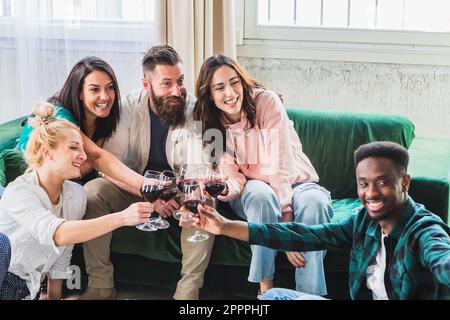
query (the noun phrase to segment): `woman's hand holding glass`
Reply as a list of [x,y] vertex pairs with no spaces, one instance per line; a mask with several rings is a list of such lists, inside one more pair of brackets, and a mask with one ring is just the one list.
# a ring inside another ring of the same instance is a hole
[[127,208],[121,212],[121,226],[134,226],[140,224],[147,223],[154,209],[154,204],[147,202],[138,202],[132,204]]

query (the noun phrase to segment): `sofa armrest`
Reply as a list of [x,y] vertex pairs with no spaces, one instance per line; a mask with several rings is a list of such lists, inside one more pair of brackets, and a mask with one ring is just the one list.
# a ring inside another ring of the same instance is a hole
[[21,151],[14,149],[6,149],[0,152],[0,185],[5,187],[9,183],[14,180],[19,176],[24,173],[28,166]]
[[423,204],[427,209],[437,215],[446,223],[448,222],[449,202],[449,194],[450,190],[449,181],[445,179],[430,178],[428,177],[417,176],[412,178],[412,180],[409,193],[415,202]]
[[11,149],[16,147],[16,141],[19,137],[22,129],[22,124],[23,120],[27,117],[22,117],[2,124],[0,124],[0,152],[6,149]]

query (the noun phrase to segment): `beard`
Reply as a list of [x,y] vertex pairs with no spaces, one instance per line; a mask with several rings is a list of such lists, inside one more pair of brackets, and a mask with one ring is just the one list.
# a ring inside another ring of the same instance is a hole
[[158,113],[161,123],[166,126],[173,128],[179,126],[185,122],[186,96],[187,94],[185,90],[182,91],[180,96],[167,96],[157,97],[152,90],[151,94],[151,98],[155,106]]
[[384,212],[386,213],[383,213],[377,216],[371,216],[369,213],[370,218],[374,221],[378,223],[379,222],[383,221],[391,217],[391,213],[390,215],[388,212]]

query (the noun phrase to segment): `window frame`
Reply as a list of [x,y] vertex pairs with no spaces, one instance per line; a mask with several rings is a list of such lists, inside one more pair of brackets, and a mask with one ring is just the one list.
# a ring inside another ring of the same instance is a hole
[[244,0],[244,3],[236,6],[238,20],[237,31],[238,55],[252,57],[269,57],[323,60],[418,64],[450,65],[450,33],[386,30],[352,29],[321,27],[307,27],[265,26],[257,24],[257,0]]

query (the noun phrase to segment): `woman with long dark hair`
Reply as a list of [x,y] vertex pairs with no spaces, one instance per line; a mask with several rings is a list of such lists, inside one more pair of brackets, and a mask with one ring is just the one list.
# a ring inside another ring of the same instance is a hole
[[[61,89],[48,100],[56,106],[55,118],[68,120],[80,127],[87,156],[87,161],[83,163],[81,170],[83,178],[81,182],[85,182],[96,176],[92,170],[94,167],[103,173],[123,183],[128,187],[128,191],[139,194],[139,189],[143,178],[125,165],[110,153],[102,149],[104,141],[111,137],[119,121],[120,107],[120,94],[117,80],[113,70],[110,65],[100,58],[90,56],[82,59],[75,64]],[[31,133],[34,129],[28,121],[22,130],[17,149],[24,151]]]
[[[197,102],[194,111],[194,119],[202,122],[204,137],[213,137],[214,130],[221,133],[221,137],[205,138],[215,149],[214,155],[224,172],[228,176],[227,185],[219,200],[228,201],[233,211],[240,217],[254,223],[263,223],[296,221],[311,224],[319,224],[328,222],[332,215],[330,193],[317,184],[319,178],[311,162],[303,152],[300,140],[289,119],[279,96],[274,92],[265,89],[263,85],[252,79],[237,62],[226,56],[217,55],[209,58],[202,65],[196,85]],[[327,295],[324,276],[323,263],[324,251],[306,253],[288,252],[287,257],[296,268],[296,289],[310,294]],[[260,294],[273,287],[276,251],[262,246],[252,246],[252,258],[248,281],[260,283]]]

